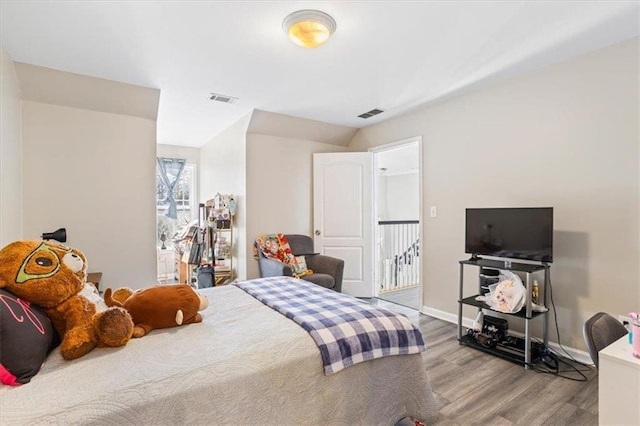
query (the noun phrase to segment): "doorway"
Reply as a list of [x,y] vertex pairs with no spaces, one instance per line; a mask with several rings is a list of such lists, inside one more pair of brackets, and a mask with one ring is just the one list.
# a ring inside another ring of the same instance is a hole
[[422,205],[422,157],[421,136],[388,144],[371,149],[373,156],[374,178],[374,273],[375,297],[387,301],[418,310],[420,309],[422,297],[421,268],[421,246],[422,227],[420,222]]

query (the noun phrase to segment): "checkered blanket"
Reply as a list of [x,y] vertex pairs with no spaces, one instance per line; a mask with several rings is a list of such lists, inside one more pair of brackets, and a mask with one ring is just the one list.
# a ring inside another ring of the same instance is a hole
[[406,317],[350,296],[332,291],[306,281],[289,277],[272,277],[241,282],[234,284],[265,304],[301,325],[313,338],[320,350],[326,375],[330,375],[357,363],[386,356],[420,353],[426,349],[421,333]]

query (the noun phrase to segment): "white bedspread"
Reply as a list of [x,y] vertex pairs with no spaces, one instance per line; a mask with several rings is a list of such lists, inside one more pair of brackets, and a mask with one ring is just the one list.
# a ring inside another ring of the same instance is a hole
[[133,424],[166,425],[192,424],[285,425],[390,425],[407,415],[429,421],[437,417],[437,411],[420,354],[388,357],[358,364],[331,376],[324,376],[321,355],[309,334],[299,326],[234,286],[204,289],[211,306],[203,313],[204,323],[163,330],[157,330],[140,339],[133,339],[123,348],[98,348],[78,360],[64,361],[56,350],[50,356],[40,372],[25,386],[0,388],[0,425],[40,424]]

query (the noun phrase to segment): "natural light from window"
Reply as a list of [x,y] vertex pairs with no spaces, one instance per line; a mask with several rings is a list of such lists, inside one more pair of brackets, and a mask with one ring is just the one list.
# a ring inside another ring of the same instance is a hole
[[[191,222],[197,218],[196,190],[195,186],[196,164],[184,161],[184,167],[180,172],[179,167],[165,167],[166,179],[163,179],[161,167],[157,164],[156,173],[156,198],[157,220],[157,247],[161,248],[164,244],[167,249],[173,248],[173,238]],[[175,200],[175,218],[169,217],[170,205],[169,189],[167,182],[171,185],[175,182],[172,192],[173,200]],[[158,159],[166,164],[170,164],[168,160],[176,161],[178,159]]]

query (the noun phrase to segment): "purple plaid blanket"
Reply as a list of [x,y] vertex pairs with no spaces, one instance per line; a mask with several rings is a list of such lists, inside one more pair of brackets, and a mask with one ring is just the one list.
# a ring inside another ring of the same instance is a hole
[[310,333],[320,350],[323,362],[325,375],[330,375],[357,363],[385,356],[420,353],[426,349],[420,331],[404,316],[347,295],[335,292],[303,280],[290,277],[272,277],[240,282],[235,285],[265,304],[296,322]]

